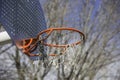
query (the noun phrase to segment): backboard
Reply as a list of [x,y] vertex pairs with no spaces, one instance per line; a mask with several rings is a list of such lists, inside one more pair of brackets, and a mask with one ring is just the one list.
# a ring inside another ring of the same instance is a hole
[[3,26],[10,36],[14,43],[18,40],[21,40],[25,38],[33,38],[37,36],[40,31],[41,33],[41,31],[46,29],[47,28],[46,25],[44,14],[40,4],[39,0],[0,0],[0,22]]

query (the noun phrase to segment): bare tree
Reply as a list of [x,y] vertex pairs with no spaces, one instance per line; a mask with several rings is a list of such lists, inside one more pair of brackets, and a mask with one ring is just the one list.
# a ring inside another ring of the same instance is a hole
[[[78,21],[73,24],[78,24],[79,22],[79,27],[77,28],[82,29],[86,36],[86,39],[85,44],[81,45],[81,47],[78,47],[79,51],[75,52],[76,54],[77,55],[73,58],[75,59],[70,61],[70,63],[73,63],[72,65],[70,64],[69,66],[66,64],[61,64],[59,65],[58,74],[58,79],[64,79],[73,80],[71,79],[78,80],[83,80],[86,78],[90,79],[88,80],[93,80],[94,77],[99,70],[105,66],[118,60],[120,59],[119,54],[117,54],[119,51],[117,47],[118,45],[119,34],[120,30],[119,25],[119,20],[120,18],[118,12],[119,12],[119,8],[117,7],[120,7],[119,5],[120,1],[119,0],[115,1],[111,0],[112,1],[105,0],[107,1],[99,1],[91,0],[93,1],[88,0],[84,1],[85,0],[77,0],[73,2],[77,5],[80,3],[82,5],[80,5],[78,10],[79,16],[79,21]],[[58,0],[55,1],[53,0],[54,2],[52,2],[51,0],[49,3],[48,1],[49,5],[47,4],[47,8],[46,8],[48,11],[48,22],[53,22],[49,25],[51,26],[52,23],[58,22],[56,23],[56,27],[58,23],[59,23],[57,19],[64,19],[62,18],[56,18],[59,17],[59,13],[58,15],[57,12],[64,12],[62,11],[57,11],[59,9],[56,4],[53,3],[55,2],[58,2],[60,1]],[[75,9],[72,5],[72,1],[69,1],[67,11],[65,11],[66,13],[70,11],[69,8],[70,7],[72,13],[72,6],[74,10]],[[66,71],[65,66],[68,66],[67,69],[68,67],[70,71]],[[75,54],[73,53],[66,53],[69,54]],[[72,57],[69,58],[73,59]],[[51,15],[52,13],[53,15],[53,16]],[[68,72],[67,73],[67,74],[64,73]],[[54,14],[55,12],[56,14]],[[57,14],[57,16],[55,15]],[[55,20],[55,22],[53,21]],[[57,7],[57,10],[56,9]],[[55,16],[55,19],[54,18]]]

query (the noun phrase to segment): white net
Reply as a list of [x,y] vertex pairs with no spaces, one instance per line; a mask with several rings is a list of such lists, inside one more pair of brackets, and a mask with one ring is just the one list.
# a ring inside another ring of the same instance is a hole
[[[68,45],[70,46],[63,47],[59,47],[61,46],[57,47],[45,46],[48,57],[49,63],[52,63],[52,65],[58,67],[59,64],[68,64],[68,66],[72,64],[72,62],[75,62],[70,60],[74,60],[75,56],[76,56],[78,51],[80,47],[80,45],[83,41],[83,35],[82,35],[79,33],[74,31],[66,30],[56,30],[56,31],[54,30],[46,40],[47,44],[58,45]],[[80,41],[82,42],[78,45],[70,45],[73,44],[77,42],[79,42]],[[52,55],[53,54],[55,55]]]

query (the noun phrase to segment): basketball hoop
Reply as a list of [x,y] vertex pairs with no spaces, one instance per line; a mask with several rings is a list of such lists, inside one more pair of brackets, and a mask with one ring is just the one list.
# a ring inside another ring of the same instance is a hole
[[[17,47],[20,49],[22,49],[23,53],[24,52],[29,56],[43,56],[41,54],[37,54],[33,55],[32,53],[36,48],[38,45],[39,42],[41,46],[42,45],[50,47],[53,48],[53,47],[58,49],[59,48],[63,49],[62,50],[60,53],[60,54],[51,53],[47,55],[50,56],[56,56],[61,55],[65,53],[67,48],[70,47],[75,46],[85,41],[85,35],[80,31],[74,28],[70,28],[62,27],[60,28],[51,28],[41,31],[36,38],[30,38],[17,41],[16,42]],[[64,31],[63,33],[67,34],[68,35],[71,33],[67,33],[69,34],[65,33],[66,32],[68,31],[72,33],[72,32],[77,33],[78,33],[80,37],[83,37],[79,40],[71,43],[63,44],[56,44],[48,43],[48,41],[46,41],[52,34],[54,31],[61,33],[63,32],[60,31]]]

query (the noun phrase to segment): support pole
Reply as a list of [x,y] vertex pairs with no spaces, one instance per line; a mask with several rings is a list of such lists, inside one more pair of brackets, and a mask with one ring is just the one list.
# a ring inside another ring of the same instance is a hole
[[3,45],[11,42],[11,38],[10,37],[6,31],[2,32],[0,32],[0,45]]

